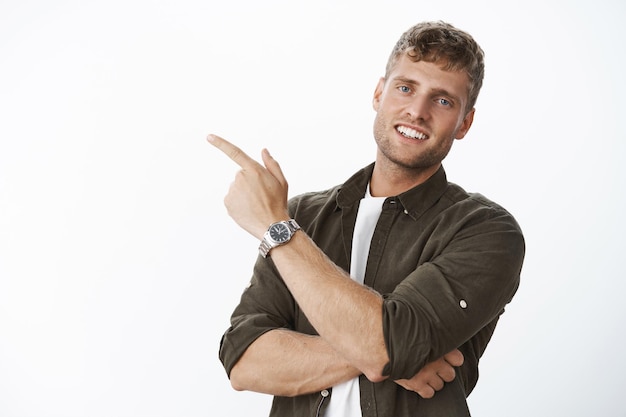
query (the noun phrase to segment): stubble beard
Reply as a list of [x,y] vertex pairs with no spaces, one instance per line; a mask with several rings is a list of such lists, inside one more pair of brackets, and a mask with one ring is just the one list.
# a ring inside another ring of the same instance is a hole
[[[395,134],[395,129],[377,117],[374,126],[374,135],[377,145],[379,154],[383,157],[389,167],[401,171],[407,171],[413,174],[418,174],[431,169],[435,166],[439,166],[442,160],[447,156],[452,144],[452,139],[435,147],[426,147],[422,152],[412,155],[408,155],[402,152],[400,148],[394,146],[393,141],[389,136]],[[382,160],[377,162],[385,163]],[[432,138],[426,140],[433,140]]]

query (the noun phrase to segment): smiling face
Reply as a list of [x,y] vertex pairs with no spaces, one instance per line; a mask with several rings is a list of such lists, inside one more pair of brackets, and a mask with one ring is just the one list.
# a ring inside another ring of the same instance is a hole
[[377,113],[374,124],[374,134],[378,147],[376,164],[378,172],[393,172],[410,177],[413,181],[422,182],[436,172],[452,146],[454,139],[462,139],[470,128],[473,120],[474,110],[467,111],[469,78],[465,72],[443,70],[438,64],[422,61],[413,61],[405,55],[400,58],[386,79],[381,79],[376,88],[373,101],[373,107]]

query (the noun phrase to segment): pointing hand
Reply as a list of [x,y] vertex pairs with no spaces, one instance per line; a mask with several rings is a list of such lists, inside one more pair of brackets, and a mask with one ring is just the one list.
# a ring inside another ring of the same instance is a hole
[[260,240],[270,224],[279,221],[289,219],[287,208],[288,184],[277,161],[264,148],[262,152],[262,165],[249,156],[238,147],[226,140],[216,135],[210,134],[206,140],[225,154],[241,168],[236,175],[224,200],[228,213],[238,225]]

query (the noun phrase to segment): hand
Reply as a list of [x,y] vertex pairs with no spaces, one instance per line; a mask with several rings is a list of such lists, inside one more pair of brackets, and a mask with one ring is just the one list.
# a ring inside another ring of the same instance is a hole
[[224,200],[225,205],[229,214],[237,224],[257,238],[262,239],[263,235],[271,223],[289,219],[287,207],[288,184],[277,161],[274,160],[265,148],[262,152],[262,158],[264,166],[260,164],[246,154],[239,148],[221,137],[211,134],[206,138],[210,143],[220,150],[241,167]]
[[456,375],[454,367],[461,366],[464,361],[463,355],[457,348],[437,360],[426,365],[414,376],[410,379],[395,380],[395,382],[406,389],[417,393],[423,398],[428,399],[433,397],[437,391],[441,390],[446,382],[450,382],[454,379]]

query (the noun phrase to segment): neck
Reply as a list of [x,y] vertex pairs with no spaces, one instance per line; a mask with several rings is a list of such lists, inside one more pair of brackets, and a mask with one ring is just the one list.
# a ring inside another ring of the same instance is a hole
[[439,168],[441,164],[425,169],[409,169],[396,166],[392,169],[385,167],[377,162],[375,165],[370,182],[370,192],[373,197],[386,197],[399,195],[423,183],[431,177]]

